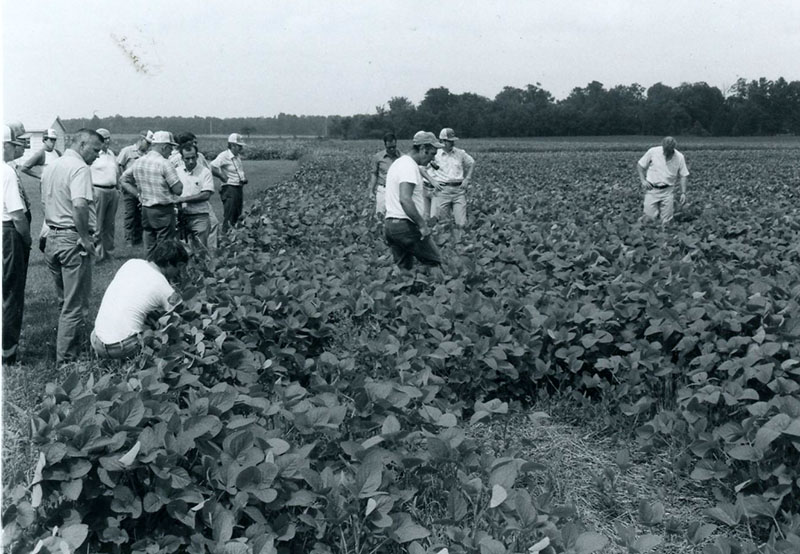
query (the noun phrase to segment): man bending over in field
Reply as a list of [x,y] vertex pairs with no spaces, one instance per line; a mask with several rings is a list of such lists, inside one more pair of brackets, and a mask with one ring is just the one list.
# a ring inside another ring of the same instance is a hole
[[146,259],[130,259],[122,265],[115,275],[104,294],[90,339],[93,349],[100,358],[124,359],[135,356],[141,348],[140,337],[149,314],[173,310],[182,300],[169,281],[177,281],[189,258],[186,248],[174,238],[157,243]]
[[681,190],[680,202],[683,206],[686,202],[686,194],[687,178],[689,174],[683,154],[676,150],[676,142],[673,137],[667,136],[662,140],[662,146],[651,147],[638,162],[637,171],[643,188],[645,192],[643,208],[645,220],[654,221],[659,215],[662,225],[666,224],[673,218],[674,210],[674,189],[679,177]]
[[433,267],[441,274],[441,258],[438,249],[430,236],[431,232],[423,216],[423,179],[419,166],[425,166],[435,157],[437,150],[444,145],[437,141],[434,133],[419,131],[414,135],[411,153],[399,157],[389,168],[386,178],[386,201],[385,236],[397,265],[405,271],[413,268],[415,258],[425,265]]

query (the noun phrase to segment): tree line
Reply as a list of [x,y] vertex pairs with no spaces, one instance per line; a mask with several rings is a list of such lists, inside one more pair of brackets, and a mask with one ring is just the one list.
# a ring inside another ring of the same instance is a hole
[[573,89],[565,99],[557,100],[538,84],[519,88],[506,86],[492,99],[473,93],[454,94],[446,87],[430,88],[418,106],[403,96],[390,98],[387,105],[378,106],[374,113],[349,116],[300,116],[283,114],[273,117],[227,118],[203,117],[124,117],[119,115],[105,118],[63,120],[68,129],[105,127],[116,133],[135,133],[142,129],[190,131],[198,135],[240,133],[247,135],[314,136],[350,139],[379,138],[387,131],[394,131],[399,138],[407,138],[420,129],[436,130],[451,126],[462,137],[511,137],[609,135],[657,135],[748,136],[787,134],[800,134],[800,81],[787,82],[782,77],[774,81],[763,78],[749,81],[741,78],[725,92],[704,82],[684,83],[674,88],[658,82],[647,89],[637,83],[607,88],[597,80]]
[[95,129],[105,128],[116,134],[135,134],[143,130],[167,130],[175,133],[187,131],[199,135],[225,135],[236,132],[246,135],[293,136],[309,136],[316,137],[325,135],[326,116],[300,116],[281,113],[273,117],[250,117],[228,118],[194,116],[190,117],[167,116],[136,117],[117,115],[102,118],[95,115],[91,118],[61,119],[67,130],[71,132],[83,127]]

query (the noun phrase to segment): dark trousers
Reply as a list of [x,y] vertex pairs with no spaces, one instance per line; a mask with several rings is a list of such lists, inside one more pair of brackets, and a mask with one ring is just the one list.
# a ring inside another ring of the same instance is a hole
[[144,245],[148,256],[152,251],[159,242],[169,239],[176,238],[176,219],[174,206],[169,205],[167,206],[157,206],[149,207],[143,206],[141,211],[144,240]]
[[385,218],[384,231],[386,240],[392,252],[395,263],[401,268],[408,270],[413,269],[415,257],[422,264],[430,266],[441,266],[441,257],[438,248],[429,235],[423,238],[419,229],[416,224],[409,220],[392,218]]
[[124,222],[125,240],[130,244],[137,245],[142,243],[143,230],[141,212],[141,205],[138,198],[126,192],[122,192],[122,196],[124,208]]
[[12,222],[4,222],[2,236],[2,275],[3,297],[2,326],[2,357],[5,362],[12,363],[16,357],[23,318],[25,286],[26,282],[30,251],[24,244],[21,236],[16,230]]
[[220,194],[223,205],[223,221],[222,228],[223,232],[227,230],[229,226],[235,225],[242,213],[243,203],[243,186],[222,185]]

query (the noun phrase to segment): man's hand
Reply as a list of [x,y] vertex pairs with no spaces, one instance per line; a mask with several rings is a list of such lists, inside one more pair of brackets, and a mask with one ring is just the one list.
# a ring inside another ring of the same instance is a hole
[[96,250],[94,245],[91,239],[85,240],[79,236],[77,243],[78,242],[79,247],[80,245],[87,254],[93,257],[96,256]]
[[463,179],[461,187],[464,191],[467,191],[470,187],[471,183],[471,179],[468,177]]
[[431,234],[431,230],[426,223],[424,225],[420,227],[421,240],[430,235]]
[[687,200],[686,197],[686,192],[681,192],[680,199],[679,201],[681,205],[685,205]]
[[653,188],[653,186],[650,182],[645,179],[642,179],[641,182],[642,187],[646,190],[649,190]]
[[444,190],[444,186],[440,181],[433,179],[432,178],[431,183],[433,187],[436,192],[441,192]]

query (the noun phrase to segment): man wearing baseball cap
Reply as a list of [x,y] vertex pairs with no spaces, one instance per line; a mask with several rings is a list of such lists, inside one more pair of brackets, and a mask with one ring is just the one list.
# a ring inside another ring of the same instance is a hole
[[469,189],[475,164],[474,159],[462,149],[455,147],[455,142],[459,140],[452,128],[443,128],[440,133],[439,138],[444,144],[444,148],[438,151],[434,161],[436,168],[430,168],[431,175],[442,183],[443,187],[434,194],[431,207],[431,217],[435,218],[446,209],[452,209],[456,227],[454,231],[454,237],[457,242],[461,239],[462,231],[467,222],[466,201],[466,195]]
[[3,147],[4,162],[2,166],[3,190],[2,267],[3,308],[2,313],[2,364],[12,364],[16,362],[24,308],[24,296],[31,242],[30,225],[31,216],[28,202],[16,171],[8,164],[14,160],[19,147],[23,142],[17,139],[9,126],[5,125]]
[[149,256],[160,241],[176,237],[176,223],[175,206],[183,189],[182,183],[174,167],[168,160],[172,147],[176,144],[168,131],[157,131],[153,135],[151,146],[148,152],[133,163],[121,176],[120,183],[124,190],[139,197],[142,205],[142,223],[144,234],[144,245]]
[[95,160],[103,145],[103,137],[93,130],[81,129],[73,135],[71,144],[62,157],[46,167],[42,175],[42,195],[45,221],[49,228],[44,256],[48,267],[53,276],[57,294],[61,304],[56,343],[56,361],[58,365],[75,359],[81,350],[82,336],[88,315],[91,290],[93,257],[95,253],[94,242],[92,237],[95,224],[94,198],[90,166]]
[[109,148],[111,140],[111,134],[107,129],[101,128],[96,130],[104,139],[103,147],[97,158],[91,166],[92,182],[94,190],[96,212],[97,220],[96,224],[95,243],[97,251],[97,262],[102,261],[107,258],[113,256],[114,248],[115,222],[119,199],[117,185],[119,171],[115,153]]
[[413,145],[411,151],[397,159],[390,167],[386,176],[386,214],[384,232],[397,266],[406,271],[413,268],[415,257],[421,264],[439,269],[441,265],[441,256],[430,235],[431,231],[423,216],[423,177],[420,171],[420,166],[426,166],[435,156],[438,148],[443,146],[431,132],[419,131],[413,136]]
[[223,232],[236,223],[241,216],[243,205],[243,185],[249,183],[245,175],[240,155],[245,145],[241,134],[233,133],[228,138],[228,149],[220,153],[211,163],[212,172],[221,177],[222,182],[220,194],[223,205],[223,221],[222,228]]
[[[58,137],[55,129],[49,128],[43,134],[42,139],[43,147],[34,154],[20,166],[20,171],[40,181],[44,167],[52,163],[56,160],[61,157],[62,153],[55,148]],[[44,252],[48,230],[47,225],[43,221],[39,236],[39,249]]]
[[[132,246],[136,246],[142,243],[141,205],[137,196],[133,196],[122,188],[122,197],[124,213],[124,220],[125,240]],[[142,130],[134,144],[122,148],[117,157],[117,162],[119,174],[123,173],[138,159],[146,154],[150,146],[153,136],[153,132],[149,130]]]

